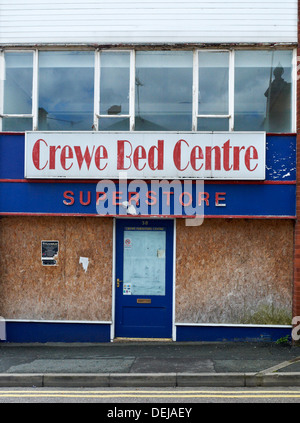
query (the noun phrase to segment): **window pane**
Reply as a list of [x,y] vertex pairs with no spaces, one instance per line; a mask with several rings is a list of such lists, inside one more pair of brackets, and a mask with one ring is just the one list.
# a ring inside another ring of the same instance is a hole
[[199,131],[228,131],[229,129],[229,119],[227,118],[198,118],[198,122],[197,129]]
[[5,131],[23,131],[21,132],[27,131],[31,131],[32,129],[32,118],[3,118],[2,121],[2,130]]
[[33,53],[5,53],[4,57],[5,59],[5,69],[4,92],[4,102],[3,109],[6,114],[32,114],[32,87],[33,65]]
[[108,131],[129,131],[129,118],[100,118],[99,121],[99,130]]
[[198,114],[228,114],[228,96],[229,74],[229,53],[225,52],[198,52],[199,64],[199,82],[198,105]]
[[138,130],[192,130],[192,52],[137,52],[136,54],[135,109],[136,118],[135,129]]
[[100,114],[129,114],[129,87],[130,65],[130,54],[127,52],[113,53],[106,52],[101,53],[100,60]]
[[238,51],[235,55],[235,130],[249,130],[247,131],[261,130],[269,132],[287,132],[291,131],[292,107],[292,51]]
[[[132,295],[165,295],[166,288],[165,285],[165,270],[166,264],[165,260],[166,240],[166,231],[148,231],[146,235],[144,232],[125,230],[124,235],[123,278],[124,283],[123,287],[129,289]],[[130,240],[130,248],[125,246],[125,240]],[[122,294],[126,294],[125,289]]]
[[94,79],[94,52],[89,52],[41,52],[39,55],[39,130],[91,130],[93,125]]

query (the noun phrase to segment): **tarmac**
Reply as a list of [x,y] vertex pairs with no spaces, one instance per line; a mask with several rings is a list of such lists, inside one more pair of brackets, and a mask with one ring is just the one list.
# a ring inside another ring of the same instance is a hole
[[273,342],[158,342],[147,341],[136,342],[124,342],[98,343],[42,343],[21,344],[0,342],[0,387],[204,387],[269,387],[300,386],[300,346],[289,344],[277,344]]

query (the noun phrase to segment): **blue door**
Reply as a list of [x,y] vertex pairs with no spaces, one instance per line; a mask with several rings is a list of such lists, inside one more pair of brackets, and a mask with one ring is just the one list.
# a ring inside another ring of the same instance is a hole
[[172,308],[173,286],[173,220],[165,220],[117,219],[116,224],[116,286],[115,329],[115,337],[141,338],[172,338]]

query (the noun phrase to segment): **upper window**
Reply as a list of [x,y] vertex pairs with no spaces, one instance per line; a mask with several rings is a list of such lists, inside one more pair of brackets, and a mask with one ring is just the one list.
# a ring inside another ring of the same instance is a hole
[[190,131],[192,126],[192,112],[193,58],[192,52],[142,52],[136,52],[135,83],[135,129],[141,131],[177,131]]
[[229,52],[216,51],[214,52],[207,52],[203,51],[198,53],[198,100],[197,105],[198,109],[197,118],[197,131],[229,131],[229,119],[230,115],[229,108]]
[[92,52],[72,52],[68,51],[50,52],[39,52],[38,93],[38,129],[43,130],[91,130],[93,123],[94,89],[94,57]]
[[295,85],[293,81],[293,50],[232,50],[156,51],[113,50],[99,51],[11,51],[2,52],[3,69],[0,69],[0,80],[4,80],[0,108],[0,131],[46,130],[59,131],[245,131],[295,132]]
[[32,101],[33,79],[33,52],[22,53],[12,52],[4,53],[5,72],[4,77],[2,107],[3,111],[2,126],[2,131],[17,131],[32,130],[32,125],[33,108]]
[[234,130],[277,132],[291,132],[292,126],[292,51],[237,51],[235,54],[235,115],[234,119],[235,123]]
[[100,87],[100,97],[97,104],[99,108],[98,121],[98,130],[123,131],[128,131],[130,126],[129,118],[130,114],[130,52],[102,52],[100,56],[100,73],[98,82]]

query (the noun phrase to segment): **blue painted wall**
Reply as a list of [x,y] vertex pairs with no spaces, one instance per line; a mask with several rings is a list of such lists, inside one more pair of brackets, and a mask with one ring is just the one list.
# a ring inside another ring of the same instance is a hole
[[[210,200],[208,205],[204,202],[204,214],[210,216],[247,217],[251,216],[258,217],[287,217],[291,218],[295,216],[296,176],[296,136],[291,135],[279,136],[267,136],[266,159],[266,182],[226,182],[206,181],[203,188],[209,195]],[[95,215],[97,214],[96,203],[96,190],[97,182],[79,181],[71,181],[65,182],[53,180],[41,181],[24,180],[24,134],[0,134],[0,213],[5,214],[13,213]],[[215,206],[215,192],[226,193],[226,206]],[[64,204],[64,195],[65,191],[72,191],[75,204],[69,205]],[[89,194],[91,197],[91,203],[83,206],[80,202],[80,191],[83,201],[87,201]],[[174,209],[171,202],[170,215],[174,214]],[[113,215],[110,208],[106,210],[108,214]],[[186,211],[182,209],[181,215],[187,215]],[[115,190],[119,189],[117,182]],[[158,213],[163,213],[161,208]],[[196,185],[192,190],[196,191]],[[148,208],[148,214],[152,214]],[[117,209],[115,214],[119,214]],[[148,184],[150,190],[150,182]],[[123,197],[123,201],[127,199]]]
[[110,324],[69,323],[26,322],[10,321],[6,323],[6,342],[16,342],[25,343],[38,342],[42,343],[49,342],[110,342]]

